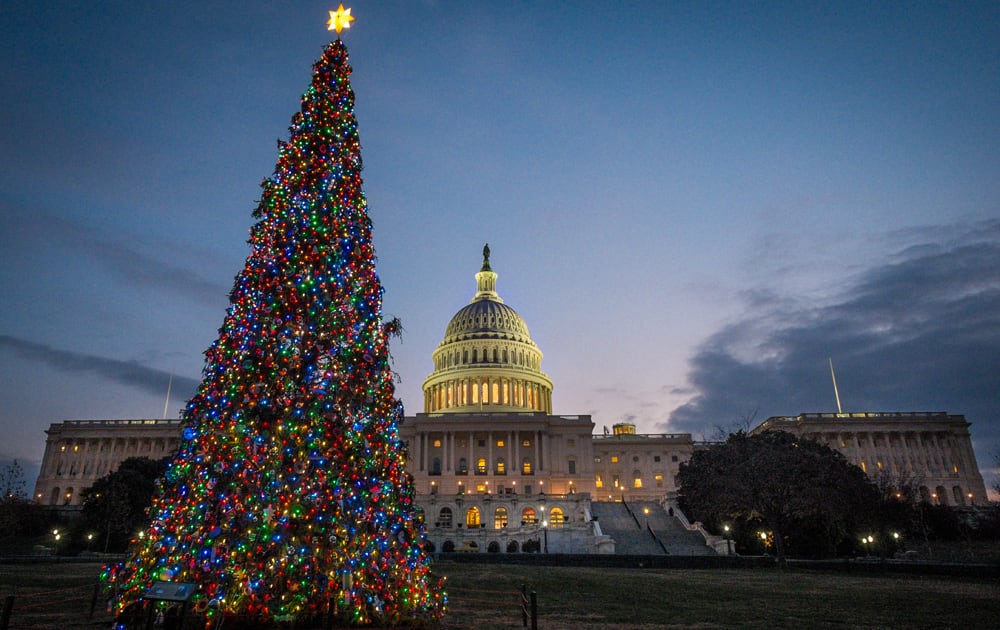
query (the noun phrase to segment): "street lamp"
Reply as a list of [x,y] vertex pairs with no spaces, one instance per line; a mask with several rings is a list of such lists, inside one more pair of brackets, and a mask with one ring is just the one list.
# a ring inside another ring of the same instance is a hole
[[866,556],[870,556],[870,551],[875,539],[872,535],[861,536],[861,542],[864,547],[866,552]]
[[727,555],[732,555],[731,527],[726,523],[723,527],[724,535],[726,542],[727,551]]

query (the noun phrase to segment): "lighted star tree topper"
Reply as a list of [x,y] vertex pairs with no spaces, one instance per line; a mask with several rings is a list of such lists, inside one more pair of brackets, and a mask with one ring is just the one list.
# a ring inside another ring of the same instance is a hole
[[[361,179],[362,164],[347,49],[338,35],[314,65],[312,80],[291,123],[289,141],[280,143],[275,173],[265,180],[250,239],[251,251],[232,289],[229,308],[217,339],[207,351],[204,376],[197,394],[187,403],[182,445],[159,484],[151,509],[152,525],[133,540],[128,561],[105,570],[105,578],[116,588],[115,607],[120,612],[131,608],[157,579],[197,584],[193,609],[210,620],[226,617],[228,627],[323,617],[350,625],[427,623],[441,619],[447,605],[442,583],[430,574],[422,519],[413,502],[414,489],[403,469],[404,455],[398,432],[403,406],[394,396],[393,376],[389,366],[388,337],[398,330],[398,322],[382,322],[382,288],[376,274],[369,219]],[[354,19],[342,5],[330,15],[330,28],[340,33]]]

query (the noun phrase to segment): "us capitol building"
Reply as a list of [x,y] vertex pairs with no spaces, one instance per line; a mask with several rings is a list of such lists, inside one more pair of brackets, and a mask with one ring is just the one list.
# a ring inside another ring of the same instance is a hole
[[[522,317],[499,296],[487,245],[472,301],[453,316],[433,357],[433,372],[423,381],[424,411],[404,419],[399,432],[408,446],[407,463],[427,525],[428,545],[433,551],[588,553],[726,553],[726,542],[687,521],[675,502],[678,467],[705,444],[694,442],[690,434],[636,434],[634,425],[619,422],[611,433],[594,434],[594,423],[589,415],[553,415],[552,380],[541,370],[542,355]],[[873,476],[913,481],[924,500],[947,506],[985,505],[987,493],[972,450],[967,421],[960,414],[907,412],[893,413],[808,414],[769,418],[753,431],[777,429],[826,443]],[[181,420],[100,420],[63,422],[50,425],[35,500],[49,506],[80,506],[80,492],[130,456],[165,457],[178,449]]]

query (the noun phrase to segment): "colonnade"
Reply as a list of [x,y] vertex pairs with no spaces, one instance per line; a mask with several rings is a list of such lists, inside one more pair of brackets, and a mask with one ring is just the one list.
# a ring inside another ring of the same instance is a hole
[[44,456],[35,488],[34,499],[44,505],[79,505],[82,491],[89,487],[98,479],[117,469],[121,462],[130,457],[145,457],[155,460],[171,455],[179,449],[181,420],[162,420],[115,420],[69,421],[50,425]]
[[429,413],[456,408],[495,405],[551,413],[552,395],[551,388],[532,380],[506,377],[488,376],[477,377],[473,376],[446,380],[425,387],[425,412]]
[[897,483],[912,483],[919,486],[923,499],[938,503],[952,505],[965,505],[973,502],[976,483],[968,477],[977,471],[974,454],[967,436],[963,439],[948,431],[845,431],[806,433],[802,437],[819,441],[837,450],[872,477],[883,475]]
[[[517,430],[499,431],[447,431],[433,431],[419,432],[410,444],[412,459],[416,464],[416,470],[425,475],[531,476],[544,473],[547,468],[546,445],[546,433],[540,430],[522,431]],[[485,459],[485,470],[478,469],[479,459]],[[462,471],[460,464],[464,458],[467,468]],[[503,463],[502,468],[498,467],[499,462]]]

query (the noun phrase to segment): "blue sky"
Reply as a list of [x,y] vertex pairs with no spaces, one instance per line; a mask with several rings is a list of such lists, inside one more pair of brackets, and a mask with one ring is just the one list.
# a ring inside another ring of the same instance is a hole
[[[598,427],[629,419],[646,432],[688,432],[704,438],[744,417],[836,410],[826,360],[833,357],[845,411],[943,410],[968,416],[981,468],[990,468],[1000,442],[1000,9],[996,2],[358,2],[350,5],[357,20],[345,36],[351,55],[368,196],[387,316],[400,316],[406,332],[392,350],[407,412],[422,411],[421,385],[450,316],[472,297],[483,242],[490,242],[500,295],[527,320],[555,386],[555,412],[592,415]],[[248,252],[246,240],[259,182],[273,171],[277,148],[325,42],[328,4],[313,2],[56,2],[9,0],[0,7],[0,111],[5,121],[0,159],[0,392],[1,460],[18,457],[30,471],[41,458],[47,424],[66,419],[162,417],[169,377],[175,375],[169,415],[175,417],[200,377],[203,355],[223,319],[228,291]]]

